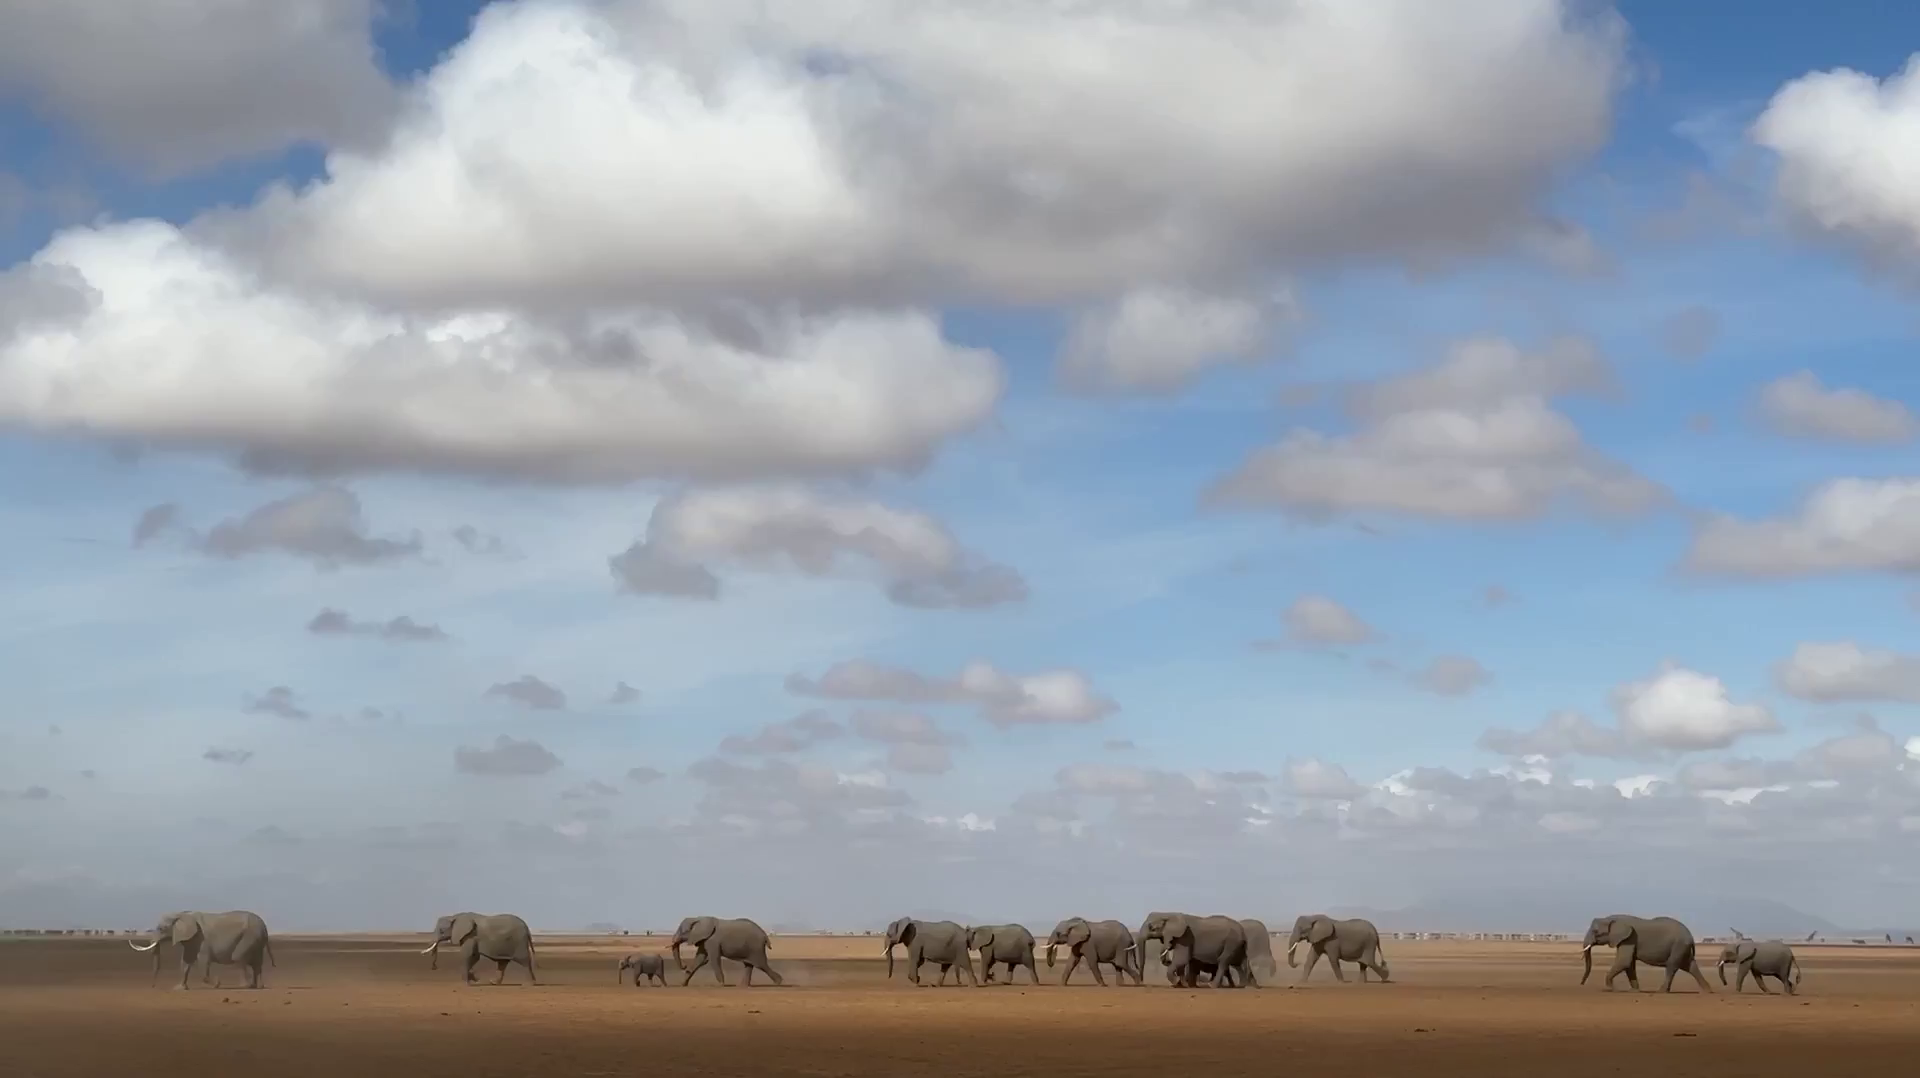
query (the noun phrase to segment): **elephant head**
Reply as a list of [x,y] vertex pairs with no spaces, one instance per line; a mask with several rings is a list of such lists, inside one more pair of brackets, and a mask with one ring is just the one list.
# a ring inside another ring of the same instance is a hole
[[157,950],[162,942],[170,942],[180,946],[188,945],[201,934],[202,930],[197,914],[190,911],[175,911],[162,916],[156,923],[152,941],[145,946],[136,945],[129,939],[129,945],[137,952],[154,952],[154,978],[156,981],[162,958]]
[[675,961],[683,970],[687,968],[687,962],[682,958],[681,947],[684,944],[692,946],[697,950],[704,946],[707,940],[713,936],[718,927],[717,919],[711,916],[696,916],[683,919],[671,939],[670,944]]
[[1055,966],[1055,947],[1062,945],[1067,946],[1070,952],[1084,945],[1091,938],[1091,926],[1084,918],[1070,918],[1059,923],[1049,937],[1046,949],[1046,963],[1049,968]]
[[1597,945],[1605,945],[1617,948],[1631,943],[1634,938],[1634,926],[1621,915],[1609,915],[1593,919],[1583,939],[1582,951],[1583,957],[1583,968],[1582,985],[1589,979],[1592,969],[1591,949]]
[[1298,916],[1289,937],[1287,953],[1288,964],[1291,969],[1296,966],[1296,948],[1303,941],[1316,948],[1334,937],[1335,927],[1331,919],[1323,914],[1311,914]]
[[888,962],[888,978],[894,975],[894,949],[895,945],[910,946],[917,933],[917,922],[909,917],[902,917],[890,923],[887,929],[885,940],[885,952]]
[[430,968],[437,969],[437,952],[442,945],[459,946],[478,931],[476,915],[468,912],[440,916],[436,921],[433,941],[420,953],[433,955]]
[[1724,946],[1717,963],[1717,971],[1720,982],[1724,987],[1727,983],[1725,967],[1730,964],[1738,964],[1752,961],[1758,949],[1752,941],[1739,941]]
[[1193,941],[1193,919],[1184,914],[1176,913],[1167,915],[1160,926],[1159,933],[1163,948],[1163,960],[1172,961],[1167,956],[1178,948],[1184,947],[1190,952]]

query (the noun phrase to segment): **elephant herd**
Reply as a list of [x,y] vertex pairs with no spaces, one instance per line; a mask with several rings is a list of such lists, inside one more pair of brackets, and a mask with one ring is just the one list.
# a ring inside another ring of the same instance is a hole
[[[1118,984],[1145,985],[1145,945],[1158,942],[1165,981],[1180,987],[1258,988],[1258,969],[1277,970],[1268,926],[1256,919],[1160,911],[1149,914],[1136,930],[1117,920],[1070,917],[1058,923],[1045,941],[1045,965],[1055,968],[1057,950],[1064,949],[1068,959],[1058,982],[1065,986],[1083,964],[1096,985],[1107,986],[1101,967],[1110,967]],[[935,983],[995,984],[1002,967],[1009,985],[1023,968],[1031,983],[1039,984],[1034,935],[1018,924],[973,926],[903,917],[886,926],[884,945],[889,980],[894,976],[896,948],[904,949],[907,981],[921,986],[920,969],[930,963],[940,967]],[[223,912],[177,911],[161,917],[147,945],[129,944],[136,952],[154,952],[154,981],[160,973],[160,945],[169,941],[180,949],[180,990],[202,958],[202,983],[213,983],[213,965],[240,965],[247,989],[261,987],[263,964],[275,962],[265,920],[249,910]],[[1608,992],[1619,975],[1638,991],[1637,965],[1665,970],[1664,993],[1684,971],[1706,992],[1712,991],[1699,966],[1695,937],[1675,918],[1612,914],[1594,918],[1582,941],[1583,985],[1591,976],[1593,947],[1610,946],[1616,954],[1603,982]],[[724,961],[740,963],[748,986],[757,970],[778,987],[785,980],[769,963],[769,934],[751,919],[696,916],[683,919],[669,941],[672,959],[687,985],[700,969],[712,966],[714,980],[725,986]],[[431,943],[423,950],[436,970],[441,946],[459,948],[466,983],[475,984],[474,968],[483,958],[496,964],[494,984],[501,984],[509,965],[520,963],[532,984],[538,984],[535,943],[527,923],[517,915],[464,912],[438,917]],[[1365,982],[1370,971],[1385,983],[1390,975],[1375,925],[1364,919],[1338,919],[1317,913],[1298,916],[1288,937],[1287,966],[1295,968],[1298,947],[1307,946],[1302,983],[1324,957],[1340,982],[1347,980],[1340,964],[1353,963]],[[1749,975],[1766,994],[1765,977],[1773,977],[1789,995],[1798,993],[1802,966],[1785,943],[1739,939],[1724,946],[1717,966],[1723,986],[1728,965],[1736,968],[1735,992],[1742,991]],[[618,980],[667,984],[665,955],[638,953],[620,959]],[[980,955],[980,976],[973,965],[973,953]]]

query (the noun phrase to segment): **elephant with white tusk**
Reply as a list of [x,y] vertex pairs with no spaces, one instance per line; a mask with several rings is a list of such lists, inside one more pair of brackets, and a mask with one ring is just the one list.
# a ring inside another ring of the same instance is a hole
[[458,946],[463,960],[465,984],[477,983],[472,969],[482,957],[494,961],[497,967],[493,985],[501,985],[510,963],[517,962],[525,967],[531,984],[539,985],[532,934],[526,922],[515,914],[480,914],[468,911],[437,918],[433,942],[419,953],[433,955],[430,968],[437,969],[437,951],[443,944]]
[[640,987],[643,982],[651,983],[657,981],[660,986],[666,986],[667,982],[664,974],[665,966],[665,956],[657,953],[635,953],[624,956],[620,961],[617,972],[617,983],[628,979],[630,970],[633,987]]
[[1788,995],[1795,995],[1802,976],[1801,967],[1791,947],[1783,942],[1743,940],[1724,946],[1716,967],[1720,983],[1726,985],[1726,966],[1736,966],[1734,989],[1737,993],[1743,990],[1745,980],[1751,975],[1762,992],[1771,994],[1765,983],[1765,977],[1772,976],[1780,982]]
[[[957,923],[950,921],[922,921],[909,917],[902,917],[889,924],[886,932],[884,952],[887,958],[889,980],[894,975],[894,948],[898,945],[906,948],[908,981],[920,985],[919,968],[925,961],[940,964],[941,972],[935,986],[943,986],[949,971],[956,967],[964,971],[967,981],[976,986],[980,984],[971,960],[967,930]],[[956,987],[960,977],[956,974]]]
[[1007,984],[1012,984],[1016,968],[1025,968],[1036,986],[1039,982],[1033,954],[1036,941],[1030,931],[1016,924],[969,927],[966,931],[969,948],[980,952],[984,983],[995,984],[994,971],[997,966],[1004,965],[1007,969]]
[[1129,928],[1117,920],[1090,921],[1075,916],[1060,922],[1049,936],[1046,948],[1046,963],[1049,968],[1055,966],[1055,947],[1066,946],[1070,959],[1059,983],[1066,986],[1074,971],[1084,962],[1092,974],[1097,985],[1106,986],[1099,967],[1103,963],[1114,967],[1120,984],[1124,985],[1126,976],[1131,975],[1137,985],[1143,983],[1140,951]]
[[1217,967],[1212,983],[1215,988],[1260,987],[1248,960],[1248,944],[1245,927],[1240,921],[1221,915],[1197,916],[1183,913],[1154,912],[1144,921],[1135,938],[1141,944],[1150,939],[1159,940],[1165,948],[1162,961],[1180,969],[1184,987],[1194,987],[1202,965]]
[[160,965],[159,946],[165,942],[172,942],[180,948],[181,970],[177,989],[188,989],[188,978],[197,959],[204,954],[206,962],[203,984],[211,981],[211,966],[215,963],[240,966],[244,972],[246,989],[261,988],[263,962],[277,963],[272,954],[269,932],[262,918],[250,911],[235,910],[226,912],[178,911],[165,915],[157,923],[152,941],[144,946],[128,943],[135,952],[154,952],[153,980],[157,982]]
[[1371,969],[1383,983],[1390,979],[1388,967],[1380,948],[1379,933],[1371,922],[1362,918],[1334,919],[1323,913],[1299,915],[1289,936],[1287,954],[1289,968],[1296,966],[1295,951],[1302,942],[1309,946],[1309,953],[1299,983],[1307,981],[1320,958],[1327,958],[1337,981],[1344,982],[1345,977],[1340,965],[1342,961],[1355,963],[1360,971],[1360,979],[1364,984]]
[[[695,916],[683,919],[670,941],[674,960],[684,971],[683,986],[689,983],[700,968],[712,963],[715,981],[723,986],[727,984],[722,969],[722,960],[732,960],[744,964],[743,983],[751,987],[754,970],[762,971],[776,987],[784,983],[782,976],[771,967],[768,958],[770,939],[762,927],[750,919]],[[690,965],[681,958],[682,944],[693,946],[696,953]]]
[[1604,980],[1605,989],[1612,992],[1614,979],[1624,973],[1633,990],[1639,991],[1635,963],[1663,968],[1667,972],[1662,992],[1671,992],[1675,976],[1682,971],[1690,973],[1704,993],[1713,991],[1698,965],[1694,935],[1682,922],[1670,917],[1644,918],[1623,913],[1594,918],[1582,941],[1583,967],[1582,984],[1586,983],[1592,971],[1591,952],[1594,946],[1605,945],[1615,947],[1616,957]]

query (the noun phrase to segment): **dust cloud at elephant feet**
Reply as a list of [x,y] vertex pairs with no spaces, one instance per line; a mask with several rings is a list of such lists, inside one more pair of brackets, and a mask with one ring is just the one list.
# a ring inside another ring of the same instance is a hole
[[1621,1074],[1878,1076],[1906,1071],[1920,1050],[1920,948],[1796,948],[1813,973],[1798,998],[1719,989],[1704,997],[1683,980],[1671,995],[1580,988],[1577,945],[1390,941],[1395,984],[1335,983],[1324,962],[1304,988],[1282,960],[1263,990],[1177,989],[1149,977],[1149,987],[1042,986],[911,988],[900,974],[890,985],[878,937],[776,937],[771,956],[788,987],[741,986],[742,971],[729,961],[723,989],[703,969],[686,988],[668,960],[668,988],[615,983],[622,955],[665,951],[665,938],[539,937],[540,987],[510,968],[505,987],[491,988],[492,965],[475,970],[483,985],[462,987],[458,968],[429,969],[418,937],[275,937],[278,964],[261,988],[150,988],[151,964],[116,940],[0,940],[0,1044],[7,1045],[7,1072],[46,1078],[108,1074],[207,1075],[231,1072],[234,1059],[286,1078],[404,1073],[420,1078],[484,1074],[833,1075],[860,1078],[934,1072],[945,1078],[1159,1075],[1194,1070],[1225,1076],[1303,1073],[1596,1076]]

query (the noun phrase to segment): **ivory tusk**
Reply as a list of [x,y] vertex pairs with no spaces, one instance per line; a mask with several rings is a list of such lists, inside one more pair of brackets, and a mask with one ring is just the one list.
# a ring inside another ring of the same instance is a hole
[[134,951],[143,953],[151,951],[159,945],[160,941],[156,940],[143,947],[138,945],[134,944],[132,940],[128,940],[129,945]]
[[423,950],[418,954],[427,954],[431,953],[437,949],[438,943],[436,940],[436,942]]

